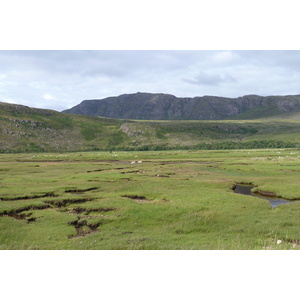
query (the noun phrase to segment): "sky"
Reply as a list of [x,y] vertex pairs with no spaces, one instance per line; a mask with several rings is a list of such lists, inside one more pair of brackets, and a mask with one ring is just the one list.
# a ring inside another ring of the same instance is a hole
[[127,93],[143,92],[172,94],[178,97],[191,97],[207,95],[230,97],[237,97],[250,94],[255,94],[263,96],[274,95],[300,94],[300,50],[241,50],[237,51],[223,50],[122,50],[0,50],[0,101],[25,105],[32,107],[53,109],[60,111],[74,106],[87,99],[100,99]]

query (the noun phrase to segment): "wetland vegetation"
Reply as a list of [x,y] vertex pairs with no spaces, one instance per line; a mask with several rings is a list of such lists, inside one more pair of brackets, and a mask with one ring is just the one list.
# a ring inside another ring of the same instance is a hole
[[[300,149],[257,149],[255,150],[203,150],[82,152],[70,153],[42,153],[0,154],[0,249],[300,249],[300,200],[299,180],[300,176]],[[233,189],[238,184],[249,184],[253,186],[252,192],[290,200],[290,204],[280,205],[272,209],[272,205],[264,199],[235,193]]]

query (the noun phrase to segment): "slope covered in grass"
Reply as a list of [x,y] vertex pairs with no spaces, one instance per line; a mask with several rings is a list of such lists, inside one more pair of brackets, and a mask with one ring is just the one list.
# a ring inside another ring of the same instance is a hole
[[[262,142],[264,147],[297,147],[299,142],[300,122],[297,118],[291,119],[277,119],[241,120],[205,121],[151,121],[121,120],[59,113],[55,111],[31,108],[25,106],[0,103],[0,152],[36,152],[69,151],[116,150],[140,150],[155,149],[153,150],[184,148],[195,148],[202,149],[208,144],[210,148],[231,147],[227,142],[238,144],[243,148],[257,148]],[[276,141],[281,143],[273,144],[268,141]]]

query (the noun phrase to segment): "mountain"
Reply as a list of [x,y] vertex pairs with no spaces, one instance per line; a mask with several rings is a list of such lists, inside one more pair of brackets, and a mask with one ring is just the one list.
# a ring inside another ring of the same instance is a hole
[[272,96],[262,97],[264,96],[251,95],[235,98],[231,98],[208,96],[189,98],[178,98],[172,95],[166,94],[134,93],[136,94],[126,94],[115,97],[110,97],[98,100],[85,100],[72,108],[63,111],[64,113],[106,117],[110,118],[121,119],[152,120],[214,120],[237,119],[255,119],[265,117],[269,117],[280,116],[292,112],[300,112],[300,95],[290,96]]
[[297,113],[291,118],[273,119],[241,120],[227,120],[207,121],[195,120],[147,121],[123,120],[72,114],[66,114],[51,110],[32,108],[26,106],[4,103],[0,103],[0,153],[29,152],[61,152],[107,150],[190,149],[226,149],[234,147],[260,148],[293,147],[300,145],[300,122]]

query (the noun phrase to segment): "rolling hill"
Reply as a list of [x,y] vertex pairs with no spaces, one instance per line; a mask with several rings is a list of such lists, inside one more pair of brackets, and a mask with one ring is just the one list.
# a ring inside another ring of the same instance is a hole
[[297,112],[285,113],[289,118],[274,119],[240,120],[191,121],[187,120],[175,121],[159,121],[127,120],[62,113],[51,110],[32,108],[26,106],[10,104],[0,102],[0,152],[56,152],[79,151],[108,150],[145,150],[152,149],[156,150],[167,149],[213,149],[244,148],[297,147],[300,142],[300,123]]

